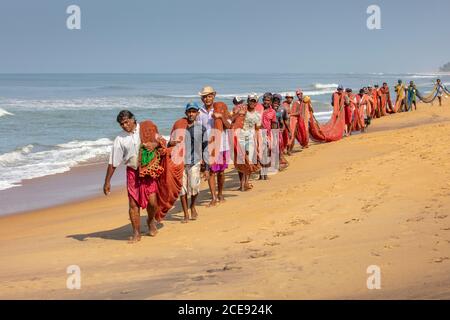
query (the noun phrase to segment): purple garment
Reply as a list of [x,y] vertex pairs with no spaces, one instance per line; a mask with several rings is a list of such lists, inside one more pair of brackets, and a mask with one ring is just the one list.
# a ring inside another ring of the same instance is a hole
[[210,171],[215,172],[213,173],[221,172],[227,169],[228,167],[228,163],[230,159],[230,155],[229,151],[223,151],[222,153],[221,151],[219,155],[216,163],[210,166]]

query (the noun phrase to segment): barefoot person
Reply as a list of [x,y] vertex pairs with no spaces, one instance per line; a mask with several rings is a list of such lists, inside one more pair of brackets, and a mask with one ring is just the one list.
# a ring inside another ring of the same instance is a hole
[[395,87],[395,91],[397,95],[395,105],[395,112],[404,112],[408,111],[405,99],[405,87],[402,81],[399,78],[398,83]]
[[239,191],[247,191],[253,188],[249,181],[251,174],[260,170],[257,159],[257,133],[261,126],[261,115],[256,109],[258,98],[257,94],[249,94],[246,105],[241,105],[240,108],[233,113],[232,124],[235,151],[234,154],[234,161],[235,167],[239,173],[240,185]]
[[354,100],[355,102],[355,98],[350,87],[345,89],[346,94],[344,97],[344,102],[345,124],[345,131],[344,135],[347,137],[351,135],[353,130],[352,131],[353,125],[353,116],[355,105]]
[[[208,181],[212,199],[207,207],[214,206],[219,202],[225,201],[223,194],[223,190],[225,179],[224,171],[228,168],[228,164],[230,157],[230,151],[229,140],[227,130],[231,128],[231,121],[227,106],[224,102],[214,102],[216,96],[216,92],[211,86],[205,86],[199,94],[204,105],[200,110],[198,121],[206,128],[209,139],[210,158],[208,162],[209,166],[209,172]],[[216,190],[216,176],[217,178],[217,193]]]
[[412,111],[413,111],[413,107],[414,105],[414,110],[417,110],[416,96],[417,92],[416,86],[414,83],[414,81],[410,81],[410,83],[407,89],[407,105],[409,110]]
[[381,111],[381,101],[380,96],[379,85],[377,84],[375,84],[372,93],[372,98],[374,102],[375,111],[374,113],[376,118],[380,118],[383,115]]
[[[288,165],[288,161],[284,158],[284,153],[288,145],[290,137],[291,137],[291,133],[288,122],[288,116],[287,111],[281,104],[282,98],[280,94],[273,94],[272,106],[276,113],[277,120],[277,124],[276,128],[278,129],[279,141],[280,170],[285,169]],[[284,130],[287,130],[287,134],[284,136]]]
[[382,87],[380,89],[382,105],[382,109],[381,112],[385,114],[389,113],[390,114],[394,113],[394,109],[391,98],[390,91],[388,84],[385,81],[382,85]]
[[[149,177],[141,178],[139,172],[139,151],[141,147],[140,126],[136,121],[135,117],[129,110],[122,110],[117,117],[117,121],[126,133],[115,138],[110,157],[103,188],[104,194],[109,195],[111,186],[110,181],[117,167],[123,163],[127,166],[126,172],[127,176],[127,187],[129,203],[129,215],[133,230],[133,235],[129,242],[135,242],[140,241],[141,237],[140,230],[140,208],[147,208],[148,218],[147,222],[150,236],[155,236],[157,232],[156,221],[155,217],[158,207],[156,191],[158,187],[156,179]],[[155,142],[146,143],[145,148],[151,151],[159,146],[161,137],[157,134]]]
[[[185,108],[185,113],[186,117],[177,120],[173,126],[170,138],[169,145],[175,147],[175,155],[179,155],[184,166],[182,184],[182,188],[180,194],[180,199],[184,214],[183,224],[189,222],[189,208],[191,212],[191,220],[197,220],[198,214],[196,207],[196,201],[199,191],[201,179],[201,172],[205,172],[207,168],[203,157],[207,155],[207,151],[208,141],[206,133],[206,129],[200,122],[196,121],[198,116],[200,107],[195,103],[188,103]],[[188,208],[188,197],[191,197],[190,205]]]
[[444,89],[440,79],[437,79],[436,83],[437,91],[437,97],[439,102],[439,106],[442,106],[442,97],[444,93]]
[[273,97],[272,93],[266,92],[263,97],[263,104],[264,110],[262,114],[260,137],[259,139],[260,141],[259,157],[261,165],[261,168],[259,180],[268,180],[268,170],[271,166],[272,148],[272,129],[275,129],[277,126],[277,120],[276,111],[272,107],[272,103]]
[[289,155],[290,157],[291,153],[289,147],[289,143],[291,139],[289,132],[293,132],[290,129],[290,113],[291,113],[294,101],[294,97],[292,93],[288,92],[285,95],[285,99],[282,103],[282,106],[286,112],[288,119],[288,125],[284,127],[283,132],[282,132],[284,143],[285,141],[284,150],[285,154]]
[[288,155],[290,155],[295,145],[295,141],[296,139],[303,148],[308,148],[309,141],[308,128],[308,121],[309,123],[308,115],[308,111],[303,101],[303,93],[301,89],[297,89],[296,93],[298,100],[293,102],[290,114],[289,115],[289,125],[291,134],[290,138],[288,142]]
[[285,95],[285,99],[282,104],[283,106],[286,110],[288,114],[289,115],[291,111],[294,101],[294,95],[289,92],[288,91]]

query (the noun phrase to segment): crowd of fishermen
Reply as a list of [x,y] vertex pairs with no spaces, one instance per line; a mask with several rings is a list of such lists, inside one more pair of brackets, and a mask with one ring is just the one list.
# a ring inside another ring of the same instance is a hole
[[[413,81],[406,87],[400,79],[395,87],[396,99],[392,101],[387,83],[362,88],[356,93],[340,84],[332,96],[333,115],[329,123],[321,125],[315,119],[310,96],[305,96],[300,88],[294,94],[288,93],[283,95],[268,92],[260,97],[254,93],[248,95],[245,100],[235,96],[231,110],[224,102],[216,101],[216,91],[210,86],[205,87],[198,93],[202,103],[191,102],[186,105],[183,117],[175,122],[168,141],[161,136],[156,125],[150,121],[138,123],[131,111],[123,110],[117,115],[117,121],[125,132],[114,140],[103,189],[105,195],[109,194],[111,177],[120,163],[127,166],[127,186],[129,202],[129,212],[134,234],[130,241],[135,242],[140,240],[140,208],[147,209],[149,234],[154,237],[158,231],[157,225],[179,196],[184,213],[183,224],[198,218],[196,203],[202,178],[208,182],[211,198],[207,206],[216,206],[225,200],[224,193],[225,173],[229,164],[233,164],[239,176],[239,190],[243,192],[252,190],[251,176],[261,180],[268,180],[269,173],[287,169],[289,164],[286,157],[291,156],[296,142],[303,148],[308,148],[310,140],[325,141],[335,141],[356,132],[364,132],[373,119],[393,113],[417,110],[417,88]],[[444,89],[439,79],[437,96],[440,104]]]

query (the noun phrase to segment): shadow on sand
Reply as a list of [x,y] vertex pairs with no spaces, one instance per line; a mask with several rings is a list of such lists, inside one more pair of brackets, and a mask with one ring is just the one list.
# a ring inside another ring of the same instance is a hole
[[[66,236],[67,238],[71,238],[80,241],[86,241],[90,238],[97,238],[109,240],[127,241],[132,234],[131,224],[128,223],[120,227],[113,229],[84,234],[75,234]],[[178,199],[174,206],[165,217],[164,221],[181,222],[184,217],[180,200]],[[239,186],[239,181],[237,172],[234,169],[225,174],[225,189],[235,191]],[[202,207],[201,208],[200,216],[203,211],[204,213],[203,207],[206,211],[206,206],[210,200],[210,194],[209,189],[200,191],[197,200],[197,205]],[[148,230],[146,219],[146,210],[141,210],[141,233],[147,234]],[[228,199],[237,196],[234,194],[225,194],[225,198]],[[163,223],[158,223],[158,230],[164,227]]]

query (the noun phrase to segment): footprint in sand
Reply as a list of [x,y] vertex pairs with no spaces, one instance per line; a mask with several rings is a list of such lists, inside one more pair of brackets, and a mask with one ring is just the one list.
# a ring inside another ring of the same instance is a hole
[[266,246],[277,246],[281,244],[277,242],[276,242],[267,242],[263,244]]
[[361,222],[361,219],[357,218],[354,218],[352,219],[344,222],[344,224],[358,223]]
[[332,235],[324,237],[325,240],[331,240],[329,241],[336,239],[340,237],[339,235]]
[[419,222],[424,220],[424,217],[420,216],[412,218],[410,218],[405,221],[407,222]]
[[200,281],[207,280],[207,278],[212,278],[217,276],[212,274],[211,275],[207,275],[203,276],[203,275],[196,276],[191,278],[192,281]]
[[243,268],[238,266],[234,267],[232,266],[226,265],[222,268],[212,269],[206,270],[207,273],[211,273],[224,272],[234,270],[239,270]]
[[309,225],[310,223],[310,221],[299,218],[295,218],[297,219],[292,220],[290,223],[291,226],[304,225]]
[[361,208],[364,212],[368,213],[372,211],[372,209],[376,208],[379,205],[376,203],[369,203],[365,205]]
[[259,252],[255,252],[249,255],[249,258],[254,259],[265,257],[270,255],[270,252],[264,251],[257,251]]
[[247,244],[252,242],[253,240],[249,238],[248,239],[237,242],[240,244]]
[[280,232],[276,232],[274,235],[274,237],[283,237],[291,235],[295,234],[294,233],[294,231],[278,231]]
[[448,217],[449,216],[444,214],[442,215],[435,215],[435,217],[433,218],[438,219],[444,219]]
[[434,259],[433,262],[436,263],[441,263],[445,261],[450,259],[449,257],[441,257]]
[[381,254],[375,251],[372,251],[371,254],[373,256],[380,257],[381,255]]

